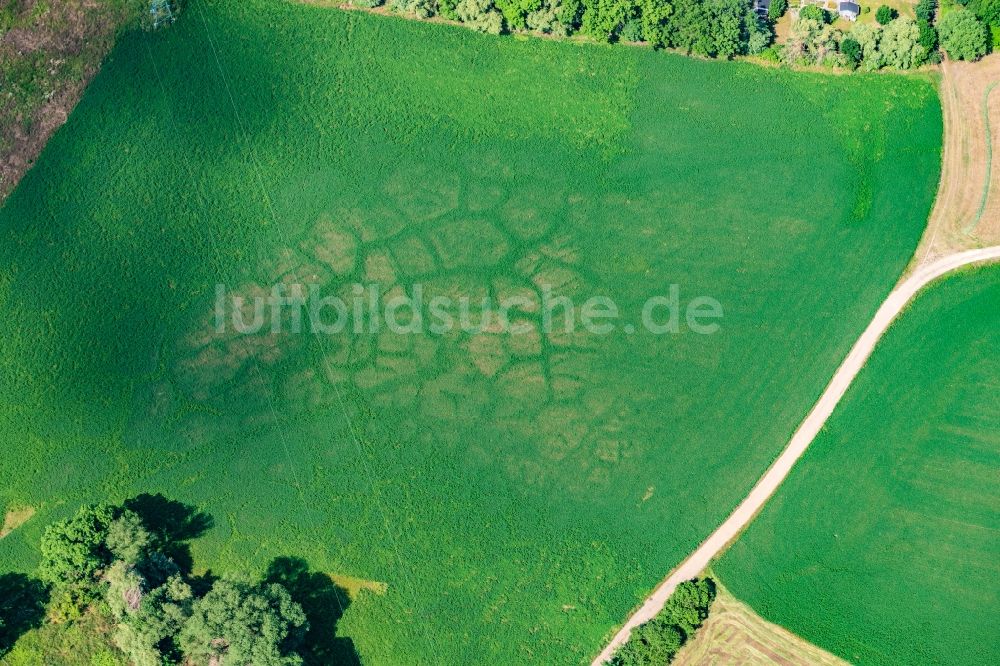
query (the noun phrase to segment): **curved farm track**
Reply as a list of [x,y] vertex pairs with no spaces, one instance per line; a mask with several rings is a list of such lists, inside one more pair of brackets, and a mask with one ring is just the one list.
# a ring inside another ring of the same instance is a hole
[[679,583],[698,576],[747,526],[781,484],[821,430],[887,330],[921,290],[943,276],[969,266],[1000,262],[1000,167],[993,163],[1000,150],[1000,53],[976,63],[945,62],[942,68],[941,92],[944,123],[942,175],[938,193],[923,239],[903,279],[886,299],[786,448],[723,524],[661,582],[640,608],[633,613],[591,665],[600,666],[630,637],[631,631],[656,615]]

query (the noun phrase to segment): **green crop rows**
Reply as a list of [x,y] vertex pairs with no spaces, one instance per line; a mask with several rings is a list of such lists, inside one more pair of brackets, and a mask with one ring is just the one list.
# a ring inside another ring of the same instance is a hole
[[889,333],[827,427],[767,507],[715,568],[730,588],[763,615],[856,664],[928,663],[965,665],[997,663],[1000,596],[997,533],[1000,523],[995,509],[1000,498],[997,391],[1000,380],[1000,270],[992,268],[963,273],[927,290]]
[[[934,86],[922,78],[822,76],[691,60],[639,49],[485,37],[465,30],[262,0],[231,3],[198,1],[163,35],[126,34],[70,119],[0,213],[0,479],[0,506],[32,505],[39,514],[0,543],[0,570],[31,570],[41,527],[85,502],[159,491],[211,513],[217,526],[193,546],[199,568],[260,572],[275,555],[304,556],[316,570],[388,584],[384,595],[362,590],[338,626],[367,662],[584,662],[651,587],[722,520],[776,455],[907,263],[922,231],[939,175],[941,116]],[[542,282],[569,296],[609,295],[631,321],[647,299],[679,284],[684,302],[703,294],[719,300],[726,312],[719,333],[503,336],[486,334],[214,337],[210,325],[216,283],[245,295],[291,277],[316,282],[333,294],[360,280],[403,291],[420,282],[431,293],[533,293]]]

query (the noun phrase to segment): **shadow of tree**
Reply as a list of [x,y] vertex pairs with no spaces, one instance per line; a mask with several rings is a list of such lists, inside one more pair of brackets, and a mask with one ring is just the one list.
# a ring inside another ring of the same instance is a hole
[[306,664],[329,666],[360,666],[360,659],[350,638],[336,636],[336,625],[350,603],[350,599],[346,591],[334,583],[329,576],[321,572],[311,571],[305,559],[294,557],[278,557],[270,563],[264,578],[266,583],[281,583],[288,589],[293,599],[301,604],[309,623],[309,629],[299,650]]
[[45,615],[45,608],[48,598],[48,593],[43,584],[20,573],[0,574],[0,655],[4,654],[22,634],[29,630],[40,626]]
[[186,574],[188,583],[190,586],[195,597],[200,598],[206,595],[211,589],[216,582],[220,580],[220,576],[214,574],[210,568],[201,574],[196,574],[190,573]]
[[169,499],[161,494],[150,494],[144,493],[125,501],[124,506],[139,515],[146,527],[154,537],[154,547],[172,559],[185,574],[190,574],[193,566],[193,560],[187,542],[202,535],[214,526],[214,521],[210,515],[182,502]]

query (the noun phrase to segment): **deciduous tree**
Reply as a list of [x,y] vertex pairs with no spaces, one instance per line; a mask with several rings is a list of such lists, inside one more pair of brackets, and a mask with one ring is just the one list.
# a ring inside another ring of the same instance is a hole
[[620,31],[625,24],[634,14],[634,7],[630,0],[586,0],[581,26],[581,32],[603,41],[613,41],[618,38]]
[[492,34],[500,34],[503,30],[504,23],[502,14],[494,7],[492,0],[460,0],[456,6],[455,12],[460,21],[481,32]]
[[899,69],[909,69],[920,64],[923,54],[919,41],[920,35],[919,29],[915,21],[907,17],[903,17],[892,21],[884,30],[881,42],[880,49],[885,65]]
[[799,11],[799,19],[807,19],[816,21],[820,23],[830,23],[830,14],[822,8],[816,5],[808,5]]
[[294,602],[286,589],[280,584],[252,585],[244,582],[224,579],[217,582],[204,597],[194,602],[191,616],[184,625],[179,637],[180,647],[185,657],[199,664],[213,663],[222,666],[293,666],[301,663],[301,659],[295,651],[306,629],[306,618],[300,605]]
[[826,62],[831,55],[836,53],[837,44],[836,39],[837,32],[831,26],[812,19],[800,18],[793,22],[789,38],[785,46],[784,55],[786,61],[790,64],[820,64]]
[[957,10],[947,14],[938,23],[941,45],[950,58],[961,60],[977,60],[986,54],[988,47],[988,32],[986,26],[968,10]]
[[54,586],[70,584],[92,585],[97,583],[97,574],[112,561],[112,554],[105,543],[110,525],[121,515],[121,510],[102,504],[82,507],[73,517],[53,524],[46,528],[41,539],[41,560],[38,571],[40,579]]
[[840,50],[849,65],[856,68],[860,63],[862,59],[862,49],[860,44],[855,38],[847,37],[841,43]]
[[746,15],[745,22],[747,38],[747,43],[746,52],[751,55],[757,55],[763,52],[773,42],[774,36],[771,25],[754,11],[750,10]]
[[967,5],[969,10],[975,14],[982,22],[988,25],[1000,27],[1000,0],[970,0]]
[[879,50],[879,46],[882,38],[882,29],[875,25],[858,23],[852,29],[850,35],[860,45],[862,54],[861,67],[867,71],[874,71],[879,69],[883,65],[882,56]]
[[890,7],[885,5],[881,5],[876,12],[876,20],[881,26],[886,26],[898,17],[898,12]]
[[920,0],[915,8],[915,14],[918,21],[922,21],[931,25],[935,17],[937,6],[937,0]]
[[[191,617],[193,608],[193,594],[190,587],[179,574],[174,574],[162,585],[146,593],[134,608],[130,605],[124,609],[114,636],[115,643],[127,655],[134,666],[159,666],[165,663],[178,663],[181,655],[174,639]],[[108,595],[113,594],[116,586],[112,585]]]

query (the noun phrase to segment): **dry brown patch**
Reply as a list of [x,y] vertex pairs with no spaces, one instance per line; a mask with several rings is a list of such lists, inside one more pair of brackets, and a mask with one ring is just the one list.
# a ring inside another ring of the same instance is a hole
[[771,666],[777,664],[787,666],[847,666],[847,662],[819,648],[798,636],[775,624],[768,622],[756,614],[751,608],[734,597],[719,584],[717,596],[711,607],[709,617],[692,640],[681,648],[672,663],[681,666],[700,666],[738,664],[742,666]]
[[946,61],[942,67],[941,96],[944,119],[944,133],[941,181],[929,224],[910,270],[951,253],[1000,243],[1000,168],[996,163],[996,155],[1000,153],[1000,85],[1000,53],[976,63]]
[[399,240],[391,248],[391,253],[395,263],[401,271],[409,276],[432,273],[437,267],[437,262],[433,253],[424,240],[416,236]]
[[52,35],[44,31],[35,31],[24,28],[15,28],[5,33],[0,41],[4,44],[9,46],[19,53],[24,54],[32,53],[48,46]]
[[384,582],[374,581],[343,575],[335,574],[329,574],[329,578],[339,587],[345,590],[352,601],[355,600],[362,591],[370,592],[380,596],[385,594],[388,589],[388,584]]
[[29,506],[10,509],[5,514],[2,528],[0,528],[0,539],[6,537],[13,531],[28,521],[36,512],[35,508]]
[[396,273],[391,259],[385,254],[381,252],[371,252],[365,259],[365,272],[364,277],[367,282],[382,285],[393,285],[396,281]]

